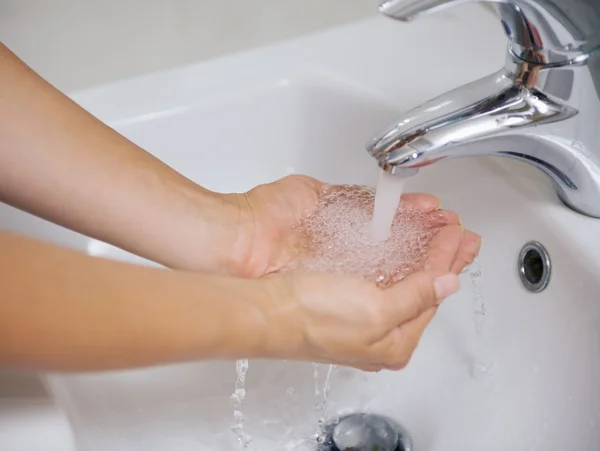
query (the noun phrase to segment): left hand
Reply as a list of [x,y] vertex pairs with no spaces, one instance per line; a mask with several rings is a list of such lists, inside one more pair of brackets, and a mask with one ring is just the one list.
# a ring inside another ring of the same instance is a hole
[[[239,211],[237,229],[237,239],[230,254],[228,273],[246,277],[259,277],[276,272],[287,266],[298,257],[300,250],[301,233],[293,229],[300,219],[314,211],[320,194],[325,184],[311,177],[299,175],[292,175],[271,183],[258,186],[246,193],[229,195],[228,200],[237,205]],[[460,224],[460,219],[455,213],[440,209],[440,202],[436,197],[426,194],[407,193],[402,196],[402,200],[416,209],[432,214],[434,228]],[[480,236],[470,231],[464,230],[460,248],[451,267],[451,271],[457,274],[474,259],[479,250]],[[443,235],[436,240],[431,258],[435,258],[435,248],[442,250],[445,244]]]

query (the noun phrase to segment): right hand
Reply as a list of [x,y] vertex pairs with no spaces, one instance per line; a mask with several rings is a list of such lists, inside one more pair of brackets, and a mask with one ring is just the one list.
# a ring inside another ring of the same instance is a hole
[[354,277],[335,276],[326,274],[297,274],[284,276],[283,280],[274,281],[278,300],[274,300],[270,308],[268,349],[270,356],[278,358],[340,364],[370,371],[377,371],[383,368],[396,370],[404,368],[409,361],[422,333],[440,302],[460,288],[456,274],[443,274],[425,271],[410,275],[398,283],[386,289],[380,289],[370,282]]
[[267,344],[270,357],[340,364],[371,371],[384,369],[403,369],[409,361],[425,328],[434,315],[438,305],[445,298],[458,290],[459,284],[456,274],[472,261],[479,249],[479,245],[474,247],[471,239],[465,240],[465,233],[460,225],[450,225],[443,228],[432,241],[425,271],[412,274],[391,287],[380,289],[370,282],[354,277],[336,276],[328,274],[302,273],[291,273],[266,278],[272,289],[273,296],[267,309],[269,329]]

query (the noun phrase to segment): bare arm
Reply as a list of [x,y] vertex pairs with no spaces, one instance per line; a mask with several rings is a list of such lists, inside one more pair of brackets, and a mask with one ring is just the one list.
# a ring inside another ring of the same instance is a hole
[[121,247],[129,251],[171,267],[225,272],[235,241],[235,227],[238,211],[220,195],[204,189],[181,175],[92,116],[41,78],[0,43],[0,169],[0,200],[81,233]]
[[279,358],[344,364],[366,369],[401,368],[408,362],[421,334],[441,301],[458,289],[458,278],[453,274],[443,275],[452,262],[461,239],[460,226],[445,229],[452,249],[436,256],[437,266],[446,270],[413,274],[390,288],[382,290],[365,280],[322,274],[286,274],[257,279],[245,279],[152,268],[101,259],[0,231],[0,364],[44,370],[77,371],[120,369],[202,359]]
[[134,367],[196,359],[254,357],[265,356],[264,340],[266,331],[264,309],[268,296],[264,281],[204,275],[195,273],[143,267],[97,258],[0,231],[0,364],[51,370],[99,370]]

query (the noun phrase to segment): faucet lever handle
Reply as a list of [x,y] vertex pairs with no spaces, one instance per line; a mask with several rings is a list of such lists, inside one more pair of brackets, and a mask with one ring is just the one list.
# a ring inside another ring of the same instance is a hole
[[600,47],[600,0],[513,0],[509,2],[502,0],[379,0],[379,10],[385,15],[398,20],[409,21],[421,15],[438,11],[451,6],[478,1],[492,3],[496,6],[505,32],[511,43],[512,52],[521,59],[538,63],[562,63],[571,61]]

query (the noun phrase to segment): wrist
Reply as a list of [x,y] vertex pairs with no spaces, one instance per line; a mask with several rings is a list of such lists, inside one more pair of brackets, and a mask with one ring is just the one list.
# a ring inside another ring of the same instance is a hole
[[249,277],[253,278],[259,276],[252,270],[255,257],[254,250],[255,233],[257,229],[256,219],[257,219],[249,202],[246,194],[232,193],[230,194],[218,194],[223,210],[223,212],[230,229],[230,236],[228,240],[222,247],[223,252],[221,262],[221,268],[223,268],[225,274],[238,277]]
[[[218,312],[208,323],[213,332],[214,340],[200,340],[200,343],[211,343],[208,349],[200,349],[201,356],[207,357],[230,359],[267,358],[272,356],[272,346],[274,326],[272,322],[272,304],[268,288],[262,279],[248,279],[225,277],[215,277],[209,276],[213,281],[212,286],[215,291],[211,303]],[[203,282],[201,287],[206,294],[207,284]],[[206,317],[205,309],[200,315]]]
[[290,280],[284,276],[271,276],[266,278],[254,279],[228,278],[217,278],[219,309],[218,321],[211,322],[212,328],[219,338],[215,341],[219,344],[211,349],[217,352],[212,357],[231,359],[259,358],[274,359],[292,359],[305,357],[303,354],[305,341],[301,327],[301,317]]
[[286,275],[272,275],[257,280],[261,285],[262,296],[256,300],[258,309],[264,319],[264,327],[260,350],[262,358],[281,359],[295,359],[303,356],[305,340],[302,324],[302,313],[294,286],[294,278]]
[[238,224],[240,220],[239,208],[229,195],[221,194],[207,190],[196,184],[177,184],[173,189],[168,187],[166,191],[177,193],[164,215],[157,238],[151,245],[158,262],[172,268],[226,275],[237,275],[232,263],[231,255],[238,239]]

